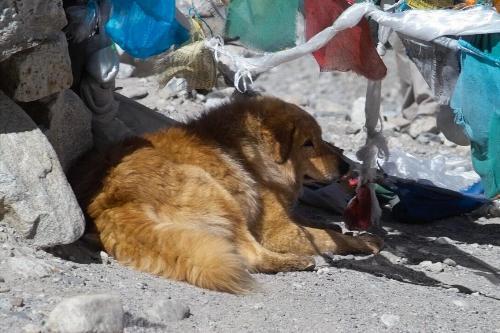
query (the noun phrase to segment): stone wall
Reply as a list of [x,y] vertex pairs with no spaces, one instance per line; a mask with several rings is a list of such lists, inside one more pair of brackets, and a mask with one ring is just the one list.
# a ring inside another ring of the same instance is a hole
[[82,235],[84,228],[84,218],[64,173],[81,154],[92,146],[91,113],[77,95],[69,89],[72,83],[71,64],[65,36],[61,30],[67,23],[61,0],[0,0],[0,218],[17,228],[26,238],[33,239],[34,245],[41,247],[72,243]]

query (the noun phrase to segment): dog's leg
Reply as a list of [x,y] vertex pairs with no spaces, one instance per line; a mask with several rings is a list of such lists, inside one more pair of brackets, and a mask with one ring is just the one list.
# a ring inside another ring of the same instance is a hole
[[238,248],[240,253],[246,260],[249,270],[253,272],[269,273],[273,273],[289,271],[295,271],[312,270],[315,266],[315,262],[313,258],[309,256],[301,256],[289,253],[290,254],[277,253],[265,248],[255,240],[248,230],[242,230],[238,234]]
[[297,219],[293,217],[273,195],[267,195],[264,201],[264,206],[262,219],[255,224],[254,233],[260,243],[269,250],[282,253],[293,253],[299,255],[310,255],[331,252],[339,254],[362,253],[378,253],[383,245],[383,241],[379,237],[367,234],[358,236],[347,235],[331,230],[325,230],[300,226]]
[[383,246],[383,242],[379,237],[367,234],[358,236],[345,235],[336,231],[311,228],[298,225],[291,220],[286,221],[283,219],[278,223],[282,226],[277,229],[270,230],[263,235],[262,242],[263,246],[273,251],[285,253],[294,253],[300,255],[310,255],[331,252],[338,254],[374,253],[378,253]]

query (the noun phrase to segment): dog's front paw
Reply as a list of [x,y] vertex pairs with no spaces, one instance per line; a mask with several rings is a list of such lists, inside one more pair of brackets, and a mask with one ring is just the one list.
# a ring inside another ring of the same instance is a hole
[[316,263],[314,257],[304,256],[291,255],[289,260],[287,260],[287,262],[286,266],[283,270],[290,271],[311,271],[315,269]]
[[300,264],[301,269],[299,270],[309,271],[313,271],[316,266],[316,262],[314,258],[312,257],[303,257],[301,261],[301,266]]
[[371,234],[367,233],[363,233],[362,235],[356,236],[363,241],[371,253],[376,254],[380,252],[384,245],[384,242],[382,238],[376,235]]

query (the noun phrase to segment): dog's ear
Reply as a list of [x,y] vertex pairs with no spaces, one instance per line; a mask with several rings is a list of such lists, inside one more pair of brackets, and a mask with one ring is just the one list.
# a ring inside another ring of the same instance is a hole
[[271,129],[262,129],[262,138],[269,152],[272,156],[277,164],[282,164],[288,160],[292,150],[295,136],[296,132],[296,127],[294,122],[288,122],[281,124],[277,124]]

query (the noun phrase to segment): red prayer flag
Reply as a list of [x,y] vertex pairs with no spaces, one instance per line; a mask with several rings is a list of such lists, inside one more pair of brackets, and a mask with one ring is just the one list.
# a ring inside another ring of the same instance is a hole
[[[371,37],[368,22],[364,17],[358,25],[340,32],[322,48],[314,52],[313,54],[322,71],[349,71],[351,70],[372,80],[379,80],[386,76],[387,69],[377,52]],[[319,32],[331,25],[349,5],[345,0],[305,0],[304,8],[306,23],[306,38],[308,40]]]
[[372,199],[370,189],[366,184],[358,188],[356,196],[351,199],[344,211],[344,216],[345,222],[349,230],[366,230],[370,228],[372,224],[371,219],[371,215]]

